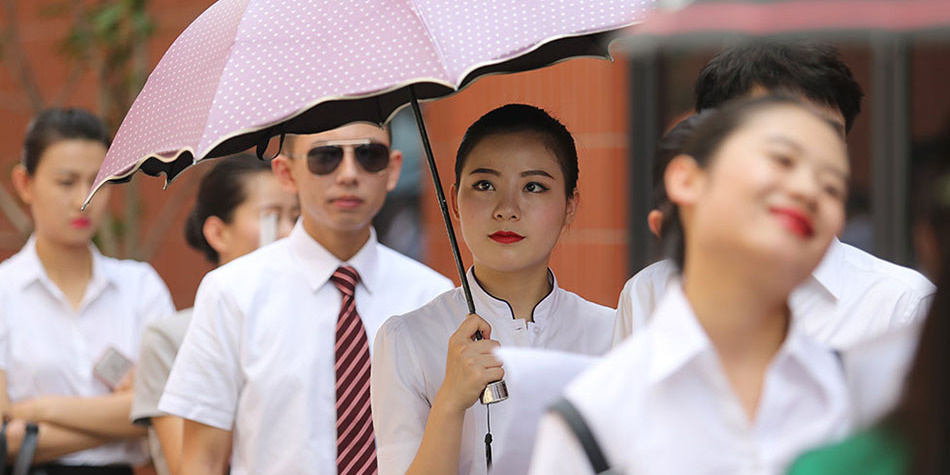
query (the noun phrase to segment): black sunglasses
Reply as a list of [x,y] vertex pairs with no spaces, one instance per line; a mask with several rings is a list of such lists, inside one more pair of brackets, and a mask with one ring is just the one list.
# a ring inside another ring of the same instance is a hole
[[352,147],[357,161],[364,170],[371,173],[377,173],[386,169],[389,163],[390,151],[388,146],[380,143],[364,141],[352,142],[344,142],[332,142],[312,148],[307,152],[307,163],[309,171],[317,175],[326,175],[332,173],[338,168],[344,157],[345,147]]

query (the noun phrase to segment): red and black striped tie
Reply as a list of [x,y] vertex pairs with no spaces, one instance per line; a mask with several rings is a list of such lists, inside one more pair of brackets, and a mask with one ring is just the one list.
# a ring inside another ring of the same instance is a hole
[[335,353],[337,429],[337,466],[339,475],[377,474],[377,461],[370,403],[370,362],[369,341],[363,324],[356,310],[354,294],[359,275],[354,268],[347,266],[339,267],[330,279],[342,294],[342,303],[337,323]]

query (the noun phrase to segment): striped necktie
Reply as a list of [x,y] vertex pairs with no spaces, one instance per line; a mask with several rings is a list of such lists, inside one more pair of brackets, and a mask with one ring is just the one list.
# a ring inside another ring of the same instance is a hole
[[339,475],[377,474],[377,461],[370,403],[370,358],[368,337],[355,305],[355,287],[360,278],[356,270],[348,266],[340,266],[330,279],[342,294],[342,303],[336,327],[335,362],[336,384],[337,438],[337,466]]

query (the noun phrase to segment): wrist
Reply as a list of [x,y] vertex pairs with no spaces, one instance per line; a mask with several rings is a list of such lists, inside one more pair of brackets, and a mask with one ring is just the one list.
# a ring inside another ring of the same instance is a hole
[[466,411],[470,405],[466,405],[462,402],[447,393],[445,385],[443,385],[434,398],[432,407],[429,413],[439,414],[444,417],[463,418]]

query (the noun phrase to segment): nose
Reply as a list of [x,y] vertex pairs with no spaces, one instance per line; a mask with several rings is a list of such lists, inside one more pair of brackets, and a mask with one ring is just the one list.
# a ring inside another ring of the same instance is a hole
[[513,192],[502,192],[497,194],[498,200],[493,211],[494,218],[498,220],[516,220],[520,219],[520,207],[518,201],[517,193]]
[[818,197],[821,187],[819,176],[817,171],[805,166],[799,166],[787,177],[787,188],[792,198],[801,204],[810,211],[815,211],[817,207]]
[[354,147],[344,147],[344,155],[343,159],[335,173],[336,175],[336,181],[341,184],[351,184],[356,182],[359,174],[359,165],[356,160]]

